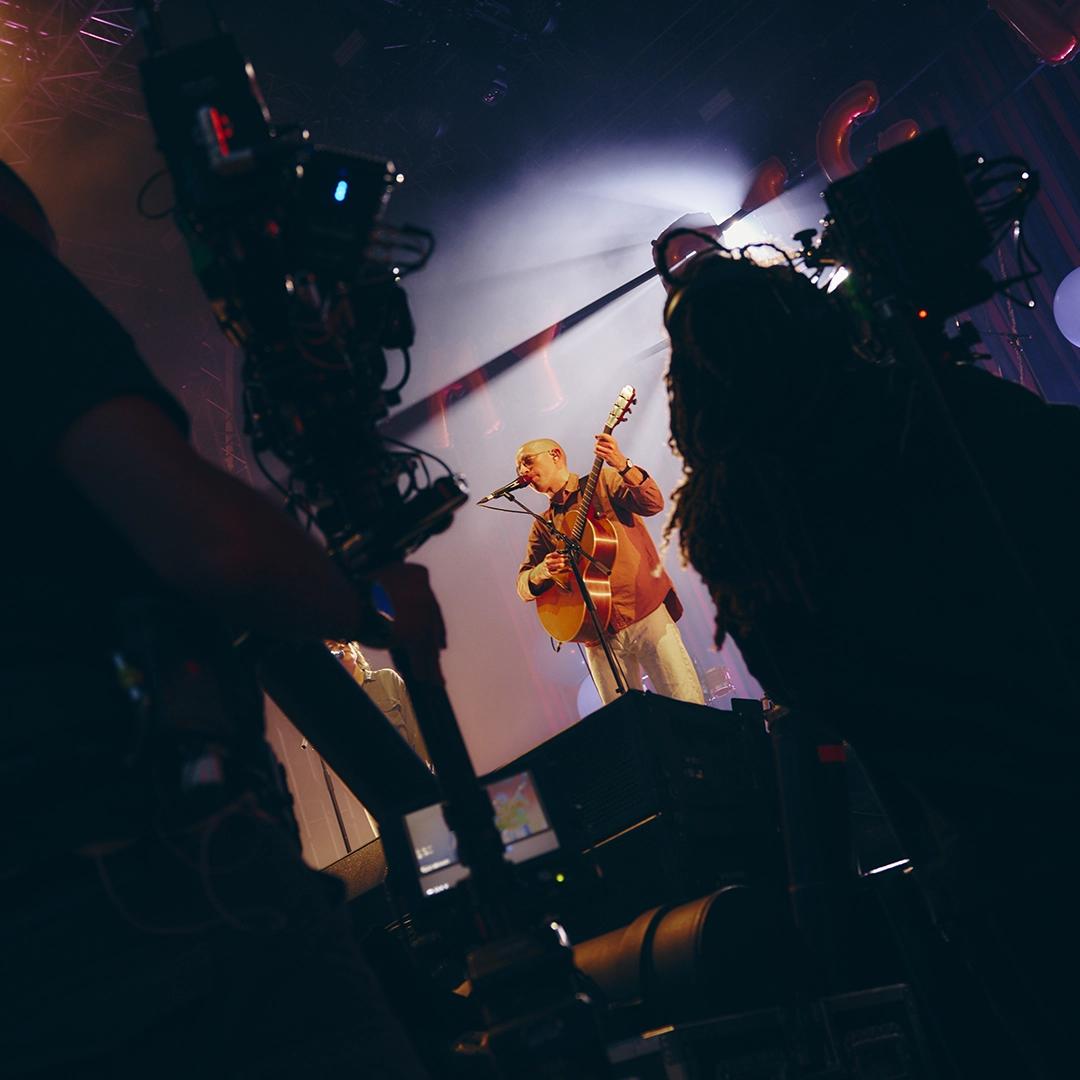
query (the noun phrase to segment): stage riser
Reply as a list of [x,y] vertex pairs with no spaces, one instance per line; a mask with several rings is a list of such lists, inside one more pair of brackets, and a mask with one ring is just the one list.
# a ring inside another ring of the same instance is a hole
[[649,694],[630,692],[501,769],[490,778],[530,769],[564,848],[579,852],[597,879],[588,904],[575,904],[567,919],[579,933],[594,934],[615,926],[655,904],[678,902],[735,882],[782,890],[784,871],[772,753],[759,702],[738,700],[730,713]]

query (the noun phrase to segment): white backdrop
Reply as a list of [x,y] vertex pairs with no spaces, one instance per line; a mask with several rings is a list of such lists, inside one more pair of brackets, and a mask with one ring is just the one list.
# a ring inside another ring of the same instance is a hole
[[[431,223],[439,235],[439,250],[429,268],[407,282],[418,331],[413,377],[406,391],[405,406],[427,396],[651,267],[650,240],[687,210],[708,210],[720,221],[737,208],[751,172],[747,164],[725,154],[651,145],[550,166]],[[638,388],[639,406],[616,434],[625,452],[653,473],[666,495],[677,485],[682,468],[668,447],[669,421],[663,374],[666,361],[662,285],[654,279],[464,396],[432,411],[409,439],[438,454],[468,479],[474,499],[513,478],[514,450],[527,439],[550,436],[565,445],[573,471],[586,473],[592,464],[592,444],[620,387],[628,381]],[[460,510],[450,531],[429,541],[414,558],[428,566],[448,624],[449,646],[444,661],[453,702],[478,771],[491,771],[578,720],[580,696],[588,709],[585,663],[572,645],[555,654],[530,605],[519,600],[513,588],[530,521],[470,505]],[[680,626],[693,658],[703,673],[722,664],[732,672],[736,696],[760,696],[760,689],[730,642],[719,656],[712,646],[714,611],[697,574],[680,568],[675,544],[665,559],[687,611]],[[816,192],[795,192],[755,215],[741,242],[767,231],[783,239],[820,217]],[[659,546],[667,510],[649,522]],[[538,511],[544,498],[526,490],[521,497]]]

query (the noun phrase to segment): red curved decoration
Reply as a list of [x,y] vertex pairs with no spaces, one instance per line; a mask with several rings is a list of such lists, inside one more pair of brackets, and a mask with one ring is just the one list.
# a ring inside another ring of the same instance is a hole
[[1073,2],[1055,2],[1051,0],[989,0],[989,7],[1014,29],[1041,60],[1052,65],[1060,65],[1073,60],[1080,51],[1080,4]]
[[778,197],[782,192],[788,180],[788,172],[782,161],[775,156],[769,158],[758,167],[750,187],[740,207],[740,215],[747,215],[766,203]]
[[879,134],[877,138],[877,147],[879,152],[886,150],[916,138],[920,133],[919,125],[912,119],[905,119],[891,125]]
[[835,181],[856,171],[856,167],[850,155],[850,136],[854,123],[860,118],[872,114],[878,107],[880,100],[876,84],[869,80],[864,80],[847,89],[830,105],[820,123],[817,134],[817,157],[823,171],[830,181]]

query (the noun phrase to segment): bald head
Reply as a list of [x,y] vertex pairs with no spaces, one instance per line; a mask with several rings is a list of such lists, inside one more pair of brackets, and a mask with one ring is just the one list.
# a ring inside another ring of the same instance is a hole
[[519,468],[524,458],[541,454],[556,450],[565,458],[565,454],[560,444],[550,439],[543,438],[529,441],[523,444],[516,452],[515,463]]
[[556,441],[549,439],[536,439],[525,443],[518,449],[515,459],[515,469],[518,475],[526,478],[534,490],[551,496],[561,490],[569,478],[569,473],[563,448]]
[[55,255],[57,249],[56,237],[42,206],[27,184],[6,163],[0,162],[0,218],[19,228]]

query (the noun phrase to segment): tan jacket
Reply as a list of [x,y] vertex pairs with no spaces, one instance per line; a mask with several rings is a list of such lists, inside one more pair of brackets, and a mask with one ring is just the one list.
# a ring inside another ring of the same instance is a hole
[[[662,565],[655,545],[640,516],[653,516],[663,508],[664,498],[656,482],[646,474],[644,482],[636,486],[629,485],[611,467],[605,466],[600,471],[592,506],[592,515],[613,522],[618,541],[618,550],[611,578],[613,609],[609,630],[616,632],[652,613],[663,603],[674,621],[681,617],[683,609],[668,575]],[[556,545],[545,528],[534,521],[528,540],[525,556],[518,570],[517,591],[523,600],[534,601],[537,594],[531,591],[528,574]],[[570,474],[569,481],[542,516],[564,532],[565,514],[579,504],[583,484],[577,474]],[[550,581],[537,588],[539,593],[552,585]]]

